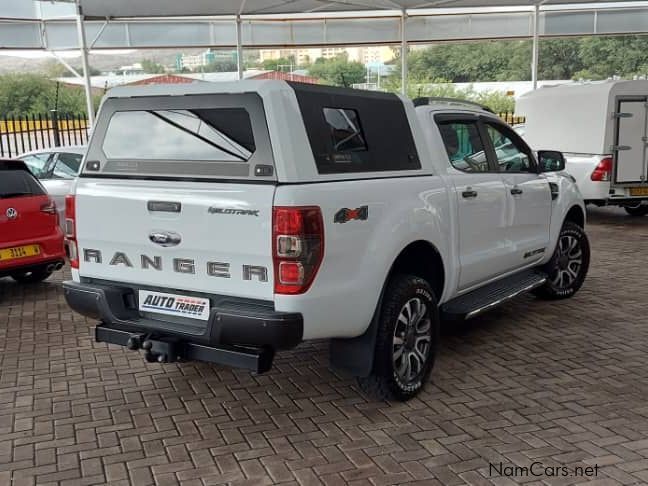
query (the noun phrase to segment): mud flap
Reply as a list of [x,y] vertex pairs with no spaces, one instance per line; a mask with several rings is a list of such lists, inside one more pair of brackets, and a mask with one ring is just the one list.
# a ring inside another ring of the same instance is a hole
[[336,371],[356,377],[366,377],[370,375],[374,366],[374,359],[379,318],[383,300],[383,296],[386,288],[386,283],[382,291],[372,319],[366,331],[360,336],[353,338],[341,339],[335,338],[330,340],[329,355],[330,366]]

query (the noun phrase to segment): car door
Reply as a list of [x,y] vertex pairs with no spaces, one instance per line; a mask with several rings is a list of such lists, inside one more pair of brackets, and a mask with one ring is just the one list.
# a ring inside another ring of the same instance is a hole
[[449,159],[449,177],[452,181],[454,194],[457,204],[456,220],[458,225],[460,272],[458,290],[465,290],[492,279],[501,274],[508,265],[511,250],[507,235],[507,216],[509,199],[501,175],[495,171],[489,159],[484,140],[485,134],[476,115],[436,115],[435,120],[439,128]]
[[532,151],[526,144],[511,128],[495,119],[482,118],[487,138],[488,150],[496,165],[505,187],[509,201],[507,218],[508,234],[512,247],[511,270],[528,266],[540,261],[548,251],[552,202],[551,189],[548,181],[544,175],[539,173],[538,166]]

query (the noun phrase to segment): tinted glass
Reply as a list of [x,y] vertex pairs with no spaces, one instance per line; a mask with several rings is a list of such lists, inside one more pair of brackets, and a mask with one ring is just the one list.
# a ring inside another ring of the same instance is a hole
[[41,154],[36,154],[20,157],[19,160],[22,160],[27,166],[32,173],[38,178],[46,178],[48,175],[46,170],[47,163],[52,153],[43,153]]
[[420,169],[421,165],[404,104],[397,96],[388,93],[354,90],[345,88],[288,82],[288,84],[294,89],[318,173],[323,174],[366,173],[385,171],[403,171]]
[[40,195],[45,194],[43,190],[30,173],[24,170],[19,170],[10,169],[0,171],[0,198],[20,197],[21,196]]
[[121,111],[113,114],[104,138],[103,150],[108,159],[223,161],[241,162],[249,160],[255,149],[254,140],[251,123],[247,111],[241,108],[225,109],[162,110],[140,111]]
[[483,142],[476,122],[466,121],[459,121],[455,122],[444,122],[438,125],[451,165],[457,169],[466,172],[488,172],[490,169]]
[[[324,108],[323,110],[325,119],[330,131],[331,140],[333,145],[334,157],[339,157],[339,153],[363,151],[367,151],[367,146],[364,135],[362,131],[358,114],[356,110],[339,108]],[[347,157],[340,157],[343,159],[349,158]]]
[[488,124],[487,127],[487,132],[492,143],[495,151],[498,166],[500,172],[511,172],[515,173],[524,172],[534,172],[530,158],[530,154],[526,153],[526,149],[522,150],[504,131],[498,127]]
[[72,153],[59,153],[52,172],[52,178],[63,179],[69,179],[74,178],[78,175],[83,155]]

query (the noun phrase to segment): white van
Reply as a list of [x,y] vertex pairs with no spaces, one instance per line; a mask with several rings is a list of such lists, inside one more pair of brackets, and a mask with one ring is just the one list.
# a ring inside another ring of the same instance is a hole
[[582,83],[541,88],[521,96],[516,103],[516,114],[526,117],[524,137],[533,148],[549,146],[563,152],[566,158],[566,169],[575,179],[585,201],[599,206],[610,205],[623,206],[630,215],[643,216],[648,214],[648,164],[647,160],[648,132],[648,81],[644,80],[629,81],[613,81]]

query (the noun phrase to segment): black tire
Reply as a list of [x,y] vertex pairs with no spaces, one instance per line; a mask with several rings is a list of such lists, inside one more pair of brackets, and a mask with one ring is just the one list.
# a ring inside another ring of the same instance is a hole
[[590,261],[590,247],[588,238],[583,228],[571,221],[566,221],[561,230],[556,248],[551,259],[542,269],[549,277],[545,284],[534,291],[537,297],[550,300],[563,299],[573,296],[581,287],[588,272]]
[[[358,378],[359,387],[368,395],[376,399],[406,401],[417,395],[423,388],[427,382],[433,366],[439,339],[439,321],[438,304],[430,285],[423,279],[409,275],[396,275],[390,282],[384,296],[379,317],[373,369],[369,376]],[[403,317],[409,324],[398,318]],[[417,305],[419,310],[412,311]],[[403,344],[397,344],[398,339]]]
[[46,265],[32,270],[24,272],[18,272],[10,275],[16,282],[23,283],[36,283],[41,282],[47,279],[52,273],[52,271],[48,270]]
[[648,215],[648,204],[640,204],[638,205],[633,207],[629,206],[625,206],[624,208],[627,213],[631,216],[636,217],[640,217]]

